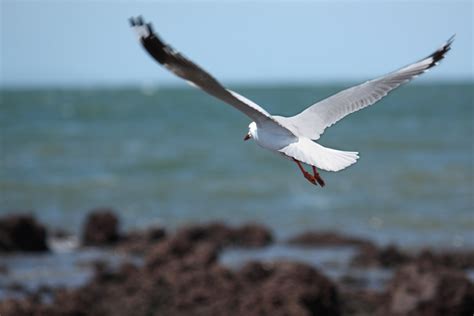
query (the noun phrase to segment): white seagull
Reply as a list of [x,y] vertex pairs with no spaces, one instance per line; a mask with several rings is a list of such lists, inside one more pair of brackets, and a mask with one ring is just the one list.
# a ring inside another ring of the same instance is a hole
[[[217,98],[229,104],[249,117],[252,121],[249,125],[249,130],[244,140],[253,139],[259,146],[284,156],[292,160],[296,163],[306,179],[315,185],[326,185],[316,168],[336,172],[344,169],[355,163],[359,157],[357,152],[342,151],[324,147],[316,142],[327,128],[334,124],[349,114],[374,104],[396,88],[423,73],[439,63],[450,49],[454,36],[432,54],[421,60],[388,74],[342,91],[312,105],[295,116],[287,117],[272,115],[255,103],[243,96],[222,86],[215,78],[167,44],[154,32],[150,23],[144,23],[142,17],[130,18],[130,23],[137,33],[141,43],[148,53],[157,61],[173,73]],[[313,174],[306,171],[301,163],[307,164],[312,167]]]

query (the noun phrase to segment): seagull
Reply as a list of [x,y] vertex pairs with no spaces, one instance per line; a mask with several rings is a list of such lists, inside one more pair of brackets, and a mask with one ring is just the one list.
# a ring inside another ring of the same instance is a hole
[[[272,115],[260,106],[243,96],[222,86],[214,77],[166,43],[154,32],[151,23],[144,23],[143,17],[129,18],[131,27],[135,30],[143,47],[157,62],[176,75],[182,78],[192,85],[198,87],[211,95],[232,106],[249,117],[252,121],[249,125],[245,140],[253,139],[259,146],[283,156],[295,162],[306,179],[314,185],[324,186],[325,182],[319,174],[318,169],[335,172],[342,170],[354,164],[359,157],[358,152],[344,151],[324,147],[316,142],[326,129],[348,115],[376,103],[394,89],[416,77],[439,63],[450,49],[451,44],[454,39],[454,35],[444,44],[429,56],[409,65],[388,74],[341,91],[310,106],[295,116],[287,117]],[[312,167],[312,173],[306,171],[302,164]]]

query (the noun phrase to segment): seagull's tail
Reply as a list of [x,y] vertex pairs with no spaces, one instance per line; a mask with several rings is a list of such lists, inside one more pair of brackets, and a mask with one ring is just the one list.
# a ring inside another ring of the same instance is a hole
[[357,152],[342,151],[334,149],[324,147],[320,145],[315,143],[316,145],[320,147],[320,153],[318,158],[317,156],[318,163],[321,169],[331,171],[339,171],[344,169],[356,163],[359,157]]
[[342,151],[325,147],[317,143],[305,138],[300,138],[298,142],[293,143],[279,150],[286,155],[307,164],[323,170],[336,172],[344,169],[355,163],[359,157],[357,152]]

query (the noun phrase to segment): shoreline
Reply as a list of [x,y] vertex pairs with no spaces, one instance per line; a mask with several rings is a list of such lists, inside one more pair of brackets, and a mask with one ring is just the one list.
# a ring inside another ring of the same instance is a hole
[[[0,265],[0,314],[24,315],[31,313],[58,315],[70,312],[107,315],[130,315],[146,315],[150,312],[171,315],[204,314],[273,314],[284,311],[289,315],[312,314],[316,310],[328,315],[398,314],[426,315],[426,307],[434,315],[458,314],[474,307],[474,250],[421,249],[417,251],[405,251],[394,245],[381,247],[369,240],[331,231],[306,231],[287,240],[275,240],[274,235],[267,227],[255,223],[238,226],[230,226],[223,223],[209,223],[183,226],[172,232],[163,227],[155,226],[140,231],[120,232],[120,221],[112,210],[99,209],[90,213],[79,237],[60,231],[52,232],[31,217],[15,215],[0,218],[0,254],[4,259]],[[11,281],[17,273],[10,259],[17,264],[30,265],[30,279],[33,272],[46,268],[36,265],[34,259],[40,257],[49,263],[57,282],[69,278],[75,281],[66,286],[49,282],[53,277],[40,279],[34,288],[27,282]],[[25,235],[29,230],[41,238],[41,230],[49,239],[49,253],[35,236],[39,246],[34,253],[17,251],[10,240],[10,252],[5,252],[5,236],[9,228],[14,234],[16,224]],[[439,299],[446,295],[447,291],[459,294],[448,299]],[[62,270],[62,264],[73,269],[67,273]],[[80,283],[76,271],[82,272]],[[126,301],[128,305],[124,306],[118,301]]]

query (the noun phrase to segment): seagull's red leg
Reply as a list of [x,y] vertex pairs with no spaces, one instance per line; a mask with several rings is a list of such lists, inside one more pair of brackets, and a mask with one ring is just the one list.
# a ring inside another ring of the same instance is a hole
[[309,173],[304,169],[299,161],[293,158],[293,159],[297,164],[299,168],[303,174],[304,176],[307,180],[315,185],[317,185],[315,177]]
[[321,177],[317,171],[316,167],[312,166],[314,177],[317,182],[318,182],[321,187],[324,187],[325,186],[325,182],[324,181]]

